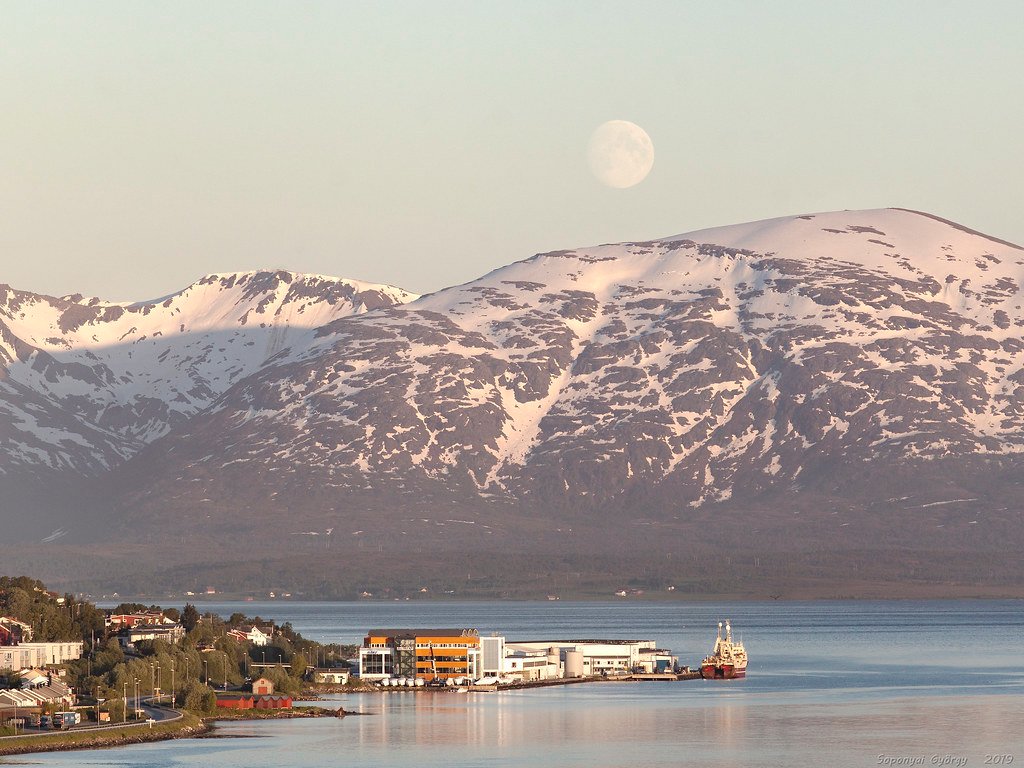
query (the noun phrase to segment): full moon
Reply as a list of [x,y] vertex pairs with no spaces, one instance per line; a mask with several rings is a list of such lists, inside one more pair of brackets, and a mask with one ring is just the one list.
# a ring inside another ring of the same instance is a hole
[[640,183],[650,173],[654,160],[654,151],[650,136],[639,126],[626,120],[614,120],[603,123],[595,130],[590,139],[587,152],[589,165],[595,177],[605,185],[615,188],[628,188]]

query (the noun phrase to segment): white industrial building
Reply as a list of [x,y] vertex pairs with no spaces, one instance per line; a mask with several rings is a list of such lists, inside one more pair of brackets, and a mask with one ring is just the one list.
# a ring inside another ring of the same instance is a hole
[[506,643],[507,657],[511,659],[521,658],[524,670],[540,668],[536,663],[541,652],[549,659],[548,666],[554,667],[556,657],[558,661],[557,672],[548,669],[538,677],[523,674],[523,680],[542,679],[549,677],[585,677],[642,672],[646,673],[674,671],[679,661],[670,651],[657,647],[653,640],[527,640]]
[[[514,679],[526,681],[581,677],[638,672],[648,673],[672,671],[678,666],[678,659],[666,650],[657,648],[655,641],[645,640],[541,640],[506,642],[503,637],[481,638],[484,660],[484,675],[506,679]],[[500,658],[498,667],[495,660]]]

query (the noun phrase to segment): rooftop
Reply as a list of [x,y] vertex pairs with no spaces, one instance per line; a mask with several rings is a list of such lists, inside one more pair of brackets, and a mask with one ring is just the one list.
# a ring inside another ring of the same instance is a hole
[[579,639],[563,640],[540,639],[536,640],[523,640],[507,641],[507,644],[528,644],[547,643],[552,646],[563,645],[629,645],[650,642],[645,640],[617,639]]
[[479,637],[479,630],[462,628],[454,629],[450,628],[442,629],[404,628],[402,629],[375,629],[367,631],[367,636],[380,637],[406,638],[427,637]]

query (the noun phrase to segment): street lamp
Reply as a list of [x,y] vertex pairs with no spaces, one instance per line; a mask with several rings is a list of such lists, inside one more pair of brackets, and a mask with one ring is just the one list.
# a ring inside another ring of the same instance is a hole
[[176,702],[175,701],[175,664],[172,658],[171,667],[171,706],[174,707]]
[[227,691],[226,690],[227,676],[227,657],[226,652],[222,651],[223,661],[223,690]]
[[153,692],[160,691],[161,693],[157,695],[157,702],[160,703],[162,698],[162,688],[160,674],[160,666],[158,663],[155,668],[156,672],[155,679],[156,677],[156,690]]
[[123,694],[122,698],[123,706],[123,713],[122,722],[126,722],[127,695],[127,681],[123,681]]
[[209,685],[208,664],[208,659],[204,658],[203,660],[204,672],[204,684],[208,686]]
[[134,715],[136,719],[138,717],[139,703],[139,684],[140,680],[137,678],[134,679],[135,691],[135,711]]

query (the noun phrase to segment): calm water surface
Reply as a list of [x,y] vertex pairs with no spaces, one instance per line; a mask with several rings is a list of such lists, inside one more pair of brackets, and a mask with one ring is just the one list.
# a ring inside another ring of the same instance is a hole
[[654,639],[693,665],[710,647],[718,619],[731,618],[735,633],[742,635],[751,658],[747,680],[617,684],[599,683],[505,693],[429,693],[347,694],[332,701],[367,716],[331,719],[225,724],[217,732],[230,738],[176,741],[99,751],[28,756],[15,762],[67,766],[447,766],[746,766],[999,765],[1024,765],[1024,603],[1017,601],[910,601],[699,604],[613,603],[200,603],[199,608],[227,615],[236,611],[288,621],[308,638],[333,642],[358,642],[370,627],[463,626],[504,634],[509,640],[612,638]]

